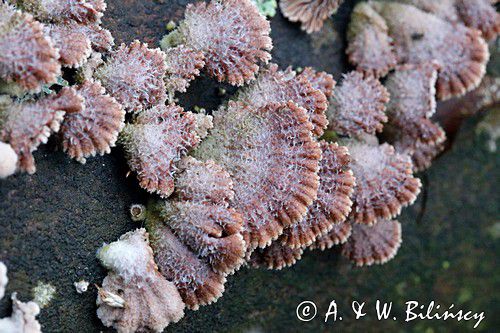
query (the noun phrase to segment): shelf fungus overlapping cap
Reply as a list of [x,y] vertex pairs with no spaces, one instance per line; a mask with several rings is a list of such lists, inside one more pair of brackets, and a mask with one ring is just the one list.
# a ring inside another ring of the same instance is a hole
[[139,112],[164,103],[167,99],[165,83],[164,81],[166,72],[165,53],[158,49],[150,49],[147,45],[136,40],[129,45],[122,44],[118,49],[112,52],[105,63],[96,69],[94,75],[100,81],[110,95],[114,97],[123,107],[127,112]]
[[307,215],[300,221],[285,229],[282,235],[269,246],[263,249],[258,249],[251,255],[251,263],[255,266],[264,266],[271,269],[280,269],[293,264],[300,258],[303,249],[310,245],[319,237],[326,234],[338,224],[342,224],[350,213],[352,204],[351,197],[354,189],[355,181],[353,174],[349,166],[349,155],[346,147],[339,146],[335,143],[327,143],[321,140],[322,157],[319,174],[320,182],[317,198],[309,208]]
[[79,112],[84,109],[84,100],[73,88],[65,87],[57,94],[53,93],[35,101],[17,102],[6,96],[0,96],[0,122],[2,126],[0,130],[0,141],[9,143],[19,157],[18,168],[31,174],[36,171],[35,163],[32,152],[36,150],[40,144],[46,143],[51,133],[59,131],[61,123],[65,114]]
[[357,265],[362,266],[376,264],[382,264],[392,259],[397,253],[402,241],[402,237],[401,224],[395,220],[383,220],[372,226],[352,223],[352,232],[346,243],[342,247],[342,254]]
[[387,120],[385,103],[389,102],[389,95],[386,89],[376,78],[371,77],[363,78],[363,75],[357,72],[351,72],[343,76],[343,82],[334,90],[329,108],[326,112],[330,129],[341,135],[354,136],[364,133],[373,134],[382,131],[383,125]]
[[63,150],[71,157],[84,164],[87,158],[98,154],[102,155],[111,151],[111,147],[114,147],[119,133],[124,128],[125,113],[120,104],[112,97],[106,94],[105,90],[100,83],[92,80],[87,80],[77,87],[77,91],[80,96],[84,98],[84,107],[82,111],[68,114],[65,117],[60,129]]
[[495,7],[496,0],[442,0],[438,1],[432,0],[404,0],[405,3],[411,4],[425,11],[433,14],[452,23],[461,23],[467,26],[481,31],[484,38],[488,40],[494,40],[500,31],[500,16]]
[[352,63],[357,66],[359,70],[369,74],[384,75],[397,64],[415,64],[435,60],[440,67],[437,84],[437,95],[440,100],[462,95],[478,86],[485,73],[487,63],[489,59],[488,47],[479,30],[472,29],[460,24],[453,24],[433,14],[428,13],[410,5],[392,2],[381,1],[379,2],[365,2],[358,4],[353,13],[348,39],[350,44],[347,52]]
[[265,247],[282,233],[284,228],[297,222],[306,214],[308,206],[316,199],[319,182],[318,176],[319,162],[321,158],[321,149],[312,134],[313,126],[305,109],[290,101],[285,103],[272,103],[258,107],[237,101],[231,101],[214,113],[214,129],[193,153],[195,157],[206,160],[211,159],[223,166],[230,174],[234,183],[234,207],[244,215],[243,233],[249,252],[258,247]]
[[201,139],[197,132],[197,118],[190,112],[185,112],[181,107],[174,104],[168,105],[158,105],[137,115],[134,121],[126,124],[119,138],[123,145],[130,169],[136,173],[141,187],[152,193],[156,193],[163,197],[168,197],[174,189],[174,174],[176,170],[176,164],[188,151],[199,143]]
[[353,222],[369,225],[374,224],[383,219],[390,219],[400,214],[402,208],[414,202],[420,191],[421,181],[413,176],[413,166],[409,156],[395,151],[394,147],[386,143],[380,145],[376,137],[364,136],[363,138],[342,140],[342,144],[348,148],[351,158],[351,167],[356,178],[356,186],[353,198],[354,204],[351,215]]
[[254,79],[259,69],[259,62],[267,63],[271,58],[272,41],[270,37],[270,23],[259,13],[257,8],[251,0],[214,0],[209,3],[201,2],[187,5],[184,19],[176,30],[165,36],[161,43],[163,47],[183,45],[196,51],[202,52],[205,57],[205,69],[210,76],[214,77],[219,81],[226,81],[233,85],[240,86]]
[[302,30],[304,30],[308,33],[319,31],[323,27],[324,21],[336,12],[343,0],[281,0],[279,3],[283,15],[293,22],[300,22]]
[[434,62],[415,65],[408,65],[398,66],[395,71],[388,75],[385,85],[391,95],[391,99],[387,106],[387,112],[389,120],[384,133],[388,140],[399,152],[407,154],[412,157],[415,170],[422,170],[431,163],[434,154],[428,154],[433,147],[438,154],[446,138],[444,130],[430,119],[436,109],[435,88],[438,72],[438,67]]
[[171,93],[178,92],[186,92],[190,82],[200,75],[200,71],[204,66],[205,64],[203,52],[194,50],[183,45],[171,48],[167,48],[165,51],[166,55],[166,75],[165,79],[167,91]]
[[56,82],[57,78],[61,72],[59,61],[58,63],[59,54],[50,39],[44,35],[43,27],[39,22],[35,21],[31,15],[22,12],[7,4],[3,1],[0,5],[0,49],[2,53],[0,60],[0,79],[9,82],[14,82],[23,88],[28,90],[39,91],[42,85]]
[[[327,120],[325,115],[325,111],[328,105],[326,97],[322,90],[312,86],[309,75],[308,77],[309,72],[303,75],[297,75],[290,67],[284,71],[279,70],[277,64],[272,64],[267,68],[261,70],[256,80],[246,87],[240,90],[237,97],[238,101],[255,107],[262,107],[272,102],[281,103],[285,103],[291,100],[307,111],[311,122],[314,126],[313,133],[320,137],[327,125]],[[327,82],[322,89],[329,91],[330,82]]]
[[185,306],[175,285],[160,274],[153,258],[153,252],[149,244],[149,238],[145,229],[137,229],[121,236],[119,240],[112,243],[103,245],[96,254],[101,262],[109,271],[98,291],[97,306],[98,304],[97,314],[105,326],[115,328],[119,332],[141,332],[147,330],[160,332],[171,323],[179,321],[183,317]]
[[332,229],[327,233],[323,235],[318,237],[315,241],[308,249],[317,249],[324,250],[329,249],[336,245],[344,244],[348,239],[351,235],[352,231],[352,223],[347,220],[346,221],[333,225]]
[[231,274],[243,264],[246,250],[242,235],[243,217],[232,205],[234,196],[233,183],[229,174],[224,168],[212,161],[201,162],[191,157],[185,157],[178,166],[182,169],[176,179],[176,191],[172,197],[160,205],[159,219],[149,218],[146,223],[152,237],[152,245],[161,273],[176,285],[184,301],[189,308],[196,309],[201,305],[210,304],[219,298],[224,290],[226,275]]

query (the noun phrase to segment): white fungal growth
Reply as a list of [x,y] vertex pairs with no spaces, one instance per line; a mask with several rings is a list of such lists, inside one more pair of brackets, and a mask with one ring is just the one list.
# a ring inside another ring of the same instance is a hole
[[41,308],[43,308],[47,306],[54,297],[54,296],[56,292],[56,288],[52,286],[52,285],[48,283],[38,282],[37,286],[33,289],[33,301]]
[[8,282],[7,272],[7,268],[3,262],[0,262],[0,300],[2,299],[5,293],[5,289]]
[[12,316],[0,319],[0,332],[5,333],[41,333],[41,326],[35,317],[39,314],[40,310],[38,304],[32,301],[26,303],[22,302],[17,299],[17,294],[13,293],[11,297],[12,303]]
[[87,291],[88,290],[89,282],[84,280],[80,280],[82,281],[74,282],[74,284],[75,288],[78,294],[81,294]]
[[0,178],[6,178],[15,173],[18,160],[18,156],[10,145],[4,142],[0,142]]

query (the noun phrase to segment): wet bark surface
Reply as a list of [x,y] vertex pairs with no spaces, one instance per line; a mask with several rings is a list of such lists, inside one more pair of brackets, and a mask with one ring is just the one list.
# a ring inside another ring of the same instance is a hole
[[[184,319],[168,328],[171,332],[244,331],[264,332],[281,331],[299,332],[337,329],[353,331],[373,329],[391,331],[404,329],[422,332],[457,331],[472,328],[470,323],[451,321],[425,321],[404,323],[404,301],[417,300],[425,304],[433,300],[448,307],[452,302],[458,307],[486,313],[486,319],[479,328],[488,332],[499,326],[497,291],[500,287],[495,255],[499,252],[498,191],[495,187],[499,177],[499,155],[487,151],[487,136],[474,130],[483,113],[466,120],[465,126],[460,127],[463,117],[452,124],[457,137],[451,149],[422,175],[426,187],[416,204],[405,211],[399,219],[403,225],[403,244],[397,257],[386,265],[359,269],[353,267],[339,256],[338,250],[319,252],[306,251],[302,260],[292,268],[276,271],[242,269],[228,280],[226,293],[216,304],[201,308],[198,312],[187,311]],[[149,197],[138,187],[134,176],[126,177],[128,170],[120,148],[115,148],[109,156],[90,158],[85,166],[72,161],[58,150],[53,140],[36,152],[37,173],[33,175],[20,174],[0,181],[0,258],[9,268],[9,283],[6,294],[17,290],[22,301],[32,299],[32,288],[40,282],[53,284],[57,291],[52,302],[39,316],[44,332],[92,332],[107,331],[96,317],[95,287],[81,295],[76,293],[73,283],[81,279],[100,284],[105,274],[94,255],[98,247],[137,227],[129,218],[128,209],[132,203],[145,203]],[[346,1],[335,16],[320,33],[309,36],[278,14],[272,19],[273,61],[282,66],[312,66],[332,73],[337,80],[349,69],[344,55],[346,23],[355,1]],[[112,31],[117,43],[127,43],[139,38],[155,47],[166,30],[165,25],[171,20],[179,20],[188,1],[166,1],[108,0],[108,9],[103,21],[105,26]],[[197,106],[212,110],[234,92],[234,88],[223,85],[203,76],[194,82],[187,93],[179,97],[180,104],[187,109]],[[393,310],[398,320],[377,321],[373,309],[365,318],[355,321],[350,310],[351,300],[365,301],[372,310],[376,299],[394,303]],[[304,300],[312,300],[318,305],[318,318],[305,324],[297,321],[295,307]],[[324,323],[324,315],[332,298],[336,300],[344,321]],[[10,302],[6,296],[0,303],[0,317],[9,314]],[[220,96],[218,87],[224,87],[229,93],[225,96]]]

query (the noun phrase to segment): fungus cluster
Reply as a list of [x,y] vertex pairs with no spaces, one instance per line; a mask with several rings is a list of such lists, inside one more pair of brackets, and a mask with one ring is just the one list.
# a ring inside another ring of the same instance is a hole
[[[0,177],[6,177],[18,170],[34,173],[36,169],[32,153],[55,131],[65,153],[83,164],[91,156],[108,153],[117,141],[122,145],[130,170],[136,174],[140,186],[157,197],[147,206],[135,204],[129,209],[133,220],[143,222],[146,228],[128,232],[115,242],[101,246],[96,255],[109,272],[98,291],[98,316],[104,324],[122,332],[159,331],[182,318],[185,307],[195,310],[222,297],[227,277],[246,264],[278,269],[294,264],[307,248],[323,250],[342,243],[342,254],[356,265],[382,264],[394,257],[401,243],[401,225],[396,219],[402,208],[414,202],[422,185],[413,172],[426,168],[443,147],[445,132],[430,119],[436,108],[436,98],[444,99],[464,93],[477,86],[483,75],[489,52],[481,33],[488,38],[498,33],[498,16],[488,17],[489,5],[479,0],[477,8],[458,0],[432,6],[430,1],[407,0],[405,4],[380,1],[359,3],[353,12],[348,35],[348,58],[358,69],[343,76],[338,87],[330,74],[307,68],[300,72],[270,64],[272,43],[269,24],[251,0],[215,0],[187,5],[184,20],[161,41],[161,51],[138,41],[113,48],[112,36],[99,25],[106,6],[103,1],[62,0],[44,1],[22,0],[0,5],[0,48],[7,50],[0,58],[0,116],[0,153],[7,158],[0,160]],[[202,70],[218,81],[244,87],[210,115],[185,111],[174,99],[176,92],[184,92]],[[280,1],[281,10],[291,21],[300,21],[307,32],[319,30],[325,19],[335,12],[341,1],[334,0]],[[31,322],[40,309],[17,301],[13,295],[14,315],[0,323],[9,326],[19,316],[28,316]],[[57,78],[69,67],[77,68],[70,85]],[[0,294],[7,280],[0,264]]]

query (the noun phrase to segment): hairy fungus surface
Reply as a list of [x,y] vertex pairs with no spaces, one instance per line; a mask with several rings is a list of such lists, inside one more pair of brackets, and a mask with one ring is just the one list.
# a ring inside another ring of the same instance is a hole
[[411,5],[382,1],[384,2],[372,2],[368,5],[383,17],[389,29],[388,34],[394,41],[394,53],[399,63],[404,64],[416,64],[435,60],[440,67],[437,85],[437,95],[440,100],[462,95],[478,86],[484,75],[489,57],[488,46],[479,31],[460,25],[452,24],[432,14],[426,13]]
[[122,44],[117,50],[113,51],[105,64],[97,69],[95,73],[95,77],[100,80],[108,92],[123,106],[126,111],[133,112],[139,112],[164,103],[167,97],[164,79],[166,71],[165,55],[160,49],[150,49],[147,45],[136,40],[129,45]]
[[152,193],[156,193],[163,197],[168,197],[172,192],[174,188],[173,176],[176,171],[176,164],[186,153],[201,140],[196,133],[196,120],[192,113],[186,112],[179,106],[172,104],[167,106],[159,105],[143,112],[137,116],[133,123],[126,124],[122,132],[121,138],[125,151],[130,169],[136,173],[141,187]]
[[316,199],[318,187],[318,171],[321,152],[319,145],[312,137],[312,125],[305,109],[299,107],[292,102],[284,103],[271,103],[261,108],[239,102],[230,101],[228,105],[214,112],[214,129],[193,153],[196,157],[203,160],[211,159],[224,167],[232,177],[235,195],[234,200],[234,207],[244,214],[244,228],[243,233],[249,252],[257,247],[264,247],[281,234],[284,228],[297,222],[305,216],[308,207]]
[[330,129],[342,135],[356,136],[363,133],[374,134],[382,131],[383,125],[387,120],[385,103],[389,102],[389,95],[386,89],[376,78],[370,76],[365,78],[358,72],[350,72],[344,76],[342,83],[335,90],[327,114]]
[[226,280],[225,274],[215,272],[206,259],[200,258],[183,243],[173,232],[169,227],[159,220],[147,219],[146,224],[151,237],[151,245],[154,251],[155,260],[163,276],[175,284],[184,302],[188,308],[195,310],[200,306],[210,304],[216,301],[223,293]]
[[382,264],[392,259],[397,253],[402,241],[401,224],[395,220],[385,220],[371,226],[356,224],[352,224],[352,233],[347,242],[343,245],[342,254],[358,266],[368,266],[374,264]]
[[219,81],[226,81],[233,85],[240,86],[252,80],[259,69],[259,62],[267,63],[271,58],[272,41],[270,37],[270,24],[258,11],[257,7],[249,0],[213,0],[209,3],[201,2],[188,5],[185,12],[185,19],[173,33],[181,43],[197,51],[201,51],[205,56],[206,69],[208,73]]
[[301,77],[305,77],[309,81],[313,88],[320,90],[329,99],[333,94],[334,88],[336,84],[335,80],[334,80],[332,75],[325,72],[317,71],[311,67],[307,67],[297,76]]
[[262,267],[269,269],[281,270],[282,268],[289,267],[293,265],[299,260],[301,259],[303,252],[303,248],[296,248],[294,249],[288,246],[284,246],[278,242],[274,242],[267,247],[263,249],[256,249],[251,255],[249,261],[250,265],[255,268]]
[[205,65],[203,52],[194,50],[181,44],[180,46],[175,47],[165,50],[166,56],[166,75],[165,79],[166,83],[166,89],[172,94],[175,92],[186,92],[186,90],[189,86],[190,82],[200,75],[200,71]]
[[83,100],[73,88],[65,87],[57,94],[51,94],[36,101],[32,102],[14,102],[9,97],[0,99],[0,140],[10,144],[18,156],[18,168],[31,174],[36,171],[35,163],[32,152],[36,150],[41,143],[46,143],[51,133],[59,130],[64,114],[83,111]]
[[356,187],[354,195],[354,207],[351,215],[355,223],[371,225],[383,219],[390,219],[400,214],[401,208],[414,202],[420,190],[421,181],[413,176],[412,165],[409,155],[396,153],[394,147],[388,144],[378,144],[377,139],[371,140],[361,141],[351,139],[344,142],[350,153],[352,161],[351,166],[356,178]]
[[308,76],[297,76],[295,72],[290,68],[284,71],[279,70],[277,64],[272,64],[267,68],[262,70],[255,81],[248,86],[240,90],[238,97],[239,101],[258,108],[274,102],[279,103],[284,103],[291,101],[306,110],[313,125],[313,133],[320,137],[327,125],[327,120],[325,114],[328,104],[325,94],[320,90],[312,86]]
[[30,13],[39,20],[55,22],[61,22],[74,21],[85,24],[94,23],[98,23],[103,15],[106,8],[105,0],[15,0],[11,1],[20,8]]
[[305,218],[299,222],[292,225],[284,231],[283,235],[276,241],[292,248],[303,248],[308,246],[313,243],[316,238],[330,231],[334,225],[344,222],[351,211],[352,202],[351,197],[353,193],[355,184],[355,179],[350,168],[350,159],[348,151],[346,147],[339,146],[334,143],[329,144],[321,140],[322,157],[319,174],[320,180],[317,199],[309,208],[308,212]]
[[33,19],[31,15],[19,11],[2,1],[0,5],[0,78],[9,82],[14,81],[22,87],[29,90],[39,90],[42,85],[56,82],[57,78],[60,74],[60,65],[58,61],[59,55],[57,49],[53,47],[52,42],[44,34],[43,28],[41,24]]
[[293,22],[300,22],[302,30],[304,30],[308,33],[319,31],[323,27],[324,21],[336,12],[343,0],[281,0],[279,4],[283,15]]
[[[16,171],[18,161],[18,157],[16,153],[10,145],[6,143],[0,141],[0,155],[2,158],[0,161],[0,178],[6,178],[14,174]],[[0,283],[0,291],[1,289],[1,282]],[[1,281],[1,276],[0,280]]]
[[153,252],[149,244],[149,237],[145,229],[137,229],[121,236],[119,240],[110,244],[106,244],[98,250],[97,255],[101,262],[109,271],[98,293],[97,303],[98,307],[97,314],[105,326],[115,328],[119,332],[130,332],[145,331],[162,332],[170,323],[179,321],[184,316],[184,304],[178,291],[173,283],[167,280],[159,273],[153,257]]
[[357,70],[366,75],[371,75],[377,77],[385,76],[390,70],[396,66],[397,62],[392,43],[392,38],[388,35],[389,29],[384,19],[366,2],[359,2],[352,12],[347,34],[348,44],[346,51],[349,61],[356,66]]
[[41,326],[35,317],[39,314],[40,310],[39,306],[35,302],[31,301],[26,303],[22,302],[17,299],[17,293],[13,293],[11,296],[12,304],[12,313],[10,317],[0,318],[0,332],[12,332],[35,333],[41,333]]
[[[414,172],[422,171],[430,167],[432,162],[445,148],[445,141],[441,140],[436,142],[433,141],[425,142],[408,135],[401,135],[397,136],[393,136],[393,144],[397,152],[411,156]],[[440,132],[442,133],[441,137],[445,138],[445,132],[439,125],[435,124]],[[395,135],[393,133],[389,135]]]
[[309,248],[312,249],[318,249],[323,250],[332,248],[335,245],[343,244],[347,241],[351,234],[352,230],[352,225],[349,221],[345,221],[338,224],[333,225],[332,229],[327,233],[323,235],[318,237],[315,241]]
[[86,81],[77,88],[77,92],[84,98],[84,102],[85,108],[79,112],[66,115],[62,124],[61,129],[62,145],[64,150],[71,157],[84,164],[87,157],[110,153],[112,147],[114,147],[119,133],[124,128],[125,113],[122,109],[121,105],[113,98],[106,94],[105,90],[99,82],[90,81]]

